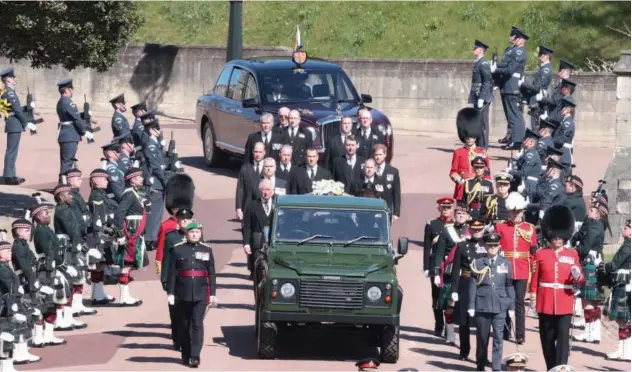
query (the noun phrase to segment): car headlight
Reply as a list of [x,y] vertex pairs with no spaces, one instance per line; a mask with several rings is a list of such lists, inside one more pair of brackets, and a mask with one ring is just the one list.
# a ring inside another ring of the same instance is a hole
[[288,299],[294,296],[295,294],[295,286],[290,283],[286,283],[281,286],[280,291],[281,295],[283,298]]
[[312,137],[312,141],[314,141],[317,137],[317,130],[312,127],[307,127],[306,130],[310,133]]
[[382,292],[380,288],[376,286],[375,286],[368,288],[367,295],[368,299],[372,301],[373,302],[377,302],[382,296]]

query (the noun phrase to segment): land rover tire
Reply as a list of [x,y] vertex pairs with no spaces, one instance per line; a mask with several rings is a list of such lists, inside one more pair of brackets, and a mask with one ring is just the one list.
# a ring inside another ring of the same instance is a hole
[[397,363],[399,356],[399,326],[388,325],[384,327],[381,338],[380,353],[380,361],[384,363]]
[[259,330],[257,350],[258,357],[261,359],[272,359],[276,358],[277,350],[277,343],[278,331],[277,327],[275,323],[267,322],[262,322]]
[[225,163],[227,159],[226,155],[216,146],[216,140],[214,132],[212,125],[209,121],[205,119],[202,125],[202,139],[204,160],[206,164],[211,167],[220,167]]

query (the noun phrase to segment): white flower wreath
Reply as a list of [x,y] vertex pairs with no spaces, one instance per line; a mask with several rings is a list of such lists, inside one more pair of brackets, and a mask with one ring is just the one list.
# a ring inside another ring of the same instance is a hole
[[343,183],[332,180],[322,180],[318,181],[314,181],[312,185],[313,190],[311,194],[316,195],[326,195],[345,196],[349,196],[344,191],[344,187],[345,187]]

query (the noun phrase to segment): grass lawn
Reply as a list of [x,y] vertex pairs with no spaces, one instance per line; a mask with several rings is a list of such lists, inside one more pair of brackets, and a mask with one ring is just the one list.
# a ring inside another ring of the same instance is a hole
[[[621,29],[630,24],[631,2],[434,2],[430,1],[406,2],[247,2],[243,3],[244,46],[281,46],[294,47],[295,25],[300,25],[304,46],[311,55],[325,58],[338,57],[469,59],[474,39],[479,39],[490,45],[490,54],[496,47],[501,55],[505,47],[510,27],[516,25],[522,27],[531,38],[527,44],[530,69],[537,65],[537,44],[544,44],[556,50],[555,57],[567,59],[579,65],[583,64],[586,58],[617,60],[621,49],[630,49],[630,38],[606,27]],[[139,8],[147,21],[132,38],[136,42],[179,44],[226,44],[229,7],[228,1],[214,2],[138,2]]]

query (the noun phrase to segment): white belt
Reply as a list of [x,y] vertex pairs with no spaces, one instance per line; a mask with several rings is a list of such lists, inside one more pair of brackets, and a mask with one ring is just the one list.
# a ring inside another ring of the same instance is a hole
[[20,269],[21,270],[15,270],[14,273],[16,276],[22,275],[23,273],[24,272]]
[[129,215],[131,216],[126,216],[125,219],[129,221],[138,221],[142,220],[142,215]]
[[60,122],[59,125],[62,126],[72,125],[73,123],[73,121],[63,121],[65,122]]
[[539,181],[538,177],[533,176],[529,176],[528,175],[527,180],[535,181],[537,182]]
[[571,143],[565,143],[564,142],[563,147],[571,149],[573,148],[573,144]]
[[7,113],[7,116],[10,117],[15,115],[15,112],[11,112]]
[[547,288],[560,289],[573,289],[573,286],[571,285],[556,283],[550,283],[543,282],[539,283],[539,286]]
[[520,79],[518,78],[521,78],[522,74],[518,73],[514,73],[513,72],[512,77]]
[[619,269],[616,271],[614,272],[618,275],[621,275],[630,274],[630,270],[628,269]]
[[58,234],[56,235],[58,239],[64,239],[69,240],[71,239],[69,235],[65,234]]
[[115,198],[116,197],[114,193],[109,193],[111,194],[106,194],[107,197],[113,199],[111,198]]

